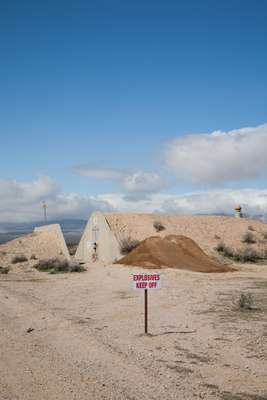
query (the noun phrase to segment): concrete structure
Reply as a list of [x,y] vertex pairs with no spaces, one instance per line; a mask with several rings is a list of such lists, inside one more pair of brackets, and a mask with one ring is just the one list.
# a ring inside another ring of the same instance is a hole
[[61,255],[70,260],[70,255],[62,232],[61,228],[59,224],[50,224],[52,225],[47,225],[35,228],[33,232],[32,240],[35,244],[35,254],[40,258],[51,258],[56,257]]
[[[259,221],[245,219],[232,216],[211,216],[167,214],[110,213],[106,213],[96,212],[91,215],[80,242],[75,257],[79,260],[90,263],[96,259],[106,263],[111,263],[122,258],[120,250],[120,245],[123,240],[128,238],[140,241],[152,236],[183,235],[188,237],[195,241],[205,253],[216,257],[218,254],[215,248],[218,243],[218,236],[227,246],[237,248],[240,246],[240,240],[247,230],[248,224],[254,227],[255,231],[259,232],[266,232],[266,225]],[[160,223],[164,228],[159,233],[156,228],[156,223]],[[94,248],[94,243],[96,243],[96,251]]]
[[74,257],[85,262],[88,262],[96,260],[100,260],[106,262],[113,262],[116,258],[121,257],[120,253],[120,249],[119,242],[111,228],[105,215],[100,212],[94,212],[91,216],[88,222]]
[[243,214],[242,216],[242,207],[239,205],[238,204],[235,208],[235,217],[238,218],[242,218]]

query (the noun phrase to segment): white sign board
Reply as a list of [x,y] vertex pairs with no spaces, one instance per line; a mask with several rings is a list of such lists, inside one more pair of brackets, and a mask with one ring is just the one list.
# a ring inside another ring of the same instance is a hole
[[138,290],[143,290],[147,289],[152,290],[156,290],[161,288],[161,279],[160,274],[155,273],[153,274],[132,274],[132,279],[133,289]]

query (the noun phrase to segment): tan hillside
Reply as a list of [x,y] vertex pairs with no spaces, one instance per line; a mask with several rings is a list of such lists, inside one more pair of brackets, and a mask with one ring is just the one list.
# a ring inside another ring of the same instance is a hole
[[[111,229],[119,240],[125,237],[129,236],[135,239],[142,240],[155,235],[162,237],[169,235],[181,235],[189,237],[197,243],[203,251],[211,255],[217,255],[214,247],[222,240],[226,245],[236,248],[241,248],[245,245],[241,241],[250,226],[253,230],[251,232],[254,236],[257,243],[252,247],[262,248],[267,246],[267,240],[264,240],[264,235],[267,231],[267,225],[257,220],[224,216],[203,216],[181,215],[142,214],[132,214],[128,213],[122,214],[107,213],[105,216]],[[154,221],[159,221],[166,228],[162,231],[157,233],[153,225]]]

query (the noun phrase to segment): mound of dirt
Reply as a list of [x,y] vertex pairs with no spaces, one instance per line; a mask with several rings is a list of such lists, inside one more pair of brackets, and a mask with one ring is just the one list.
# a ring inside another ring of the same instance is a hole
[[199,272],[211,273],[214,272],[229,272],[234,270],[226,265],[222,265],[218,263],[202,251],[202,249],[191,239],[187,237],[179,235],[169,235],[163,238],[156,236],[150,237],[144,240],[133,250],[127,255],[118,261],[119,264],[138,266],[146,268],[159,268],[168,267]]

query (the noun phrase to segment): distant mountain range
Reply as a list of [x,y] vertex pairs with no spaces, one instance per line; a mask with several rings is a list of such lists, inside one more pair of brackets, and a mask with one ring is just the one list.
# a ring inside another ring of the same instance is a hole
[[[35,227],[45,225],[44,221],[35,221],[37,222],[25,223],[0,223],[0,244],[8,241],[20,236],[28,234],[32,232]],[[66,240],[69,243],[77,243],[79,240],[85,228],[87,221],[82,219],[64,219],[62,220],[53,220],[46,222],[49,224],[60,224],[62,230]],[[259,220],[264,223],[267,223],[267,214],[261,215],[247,217]],[[219,215],[225,215],[224,213]]]

